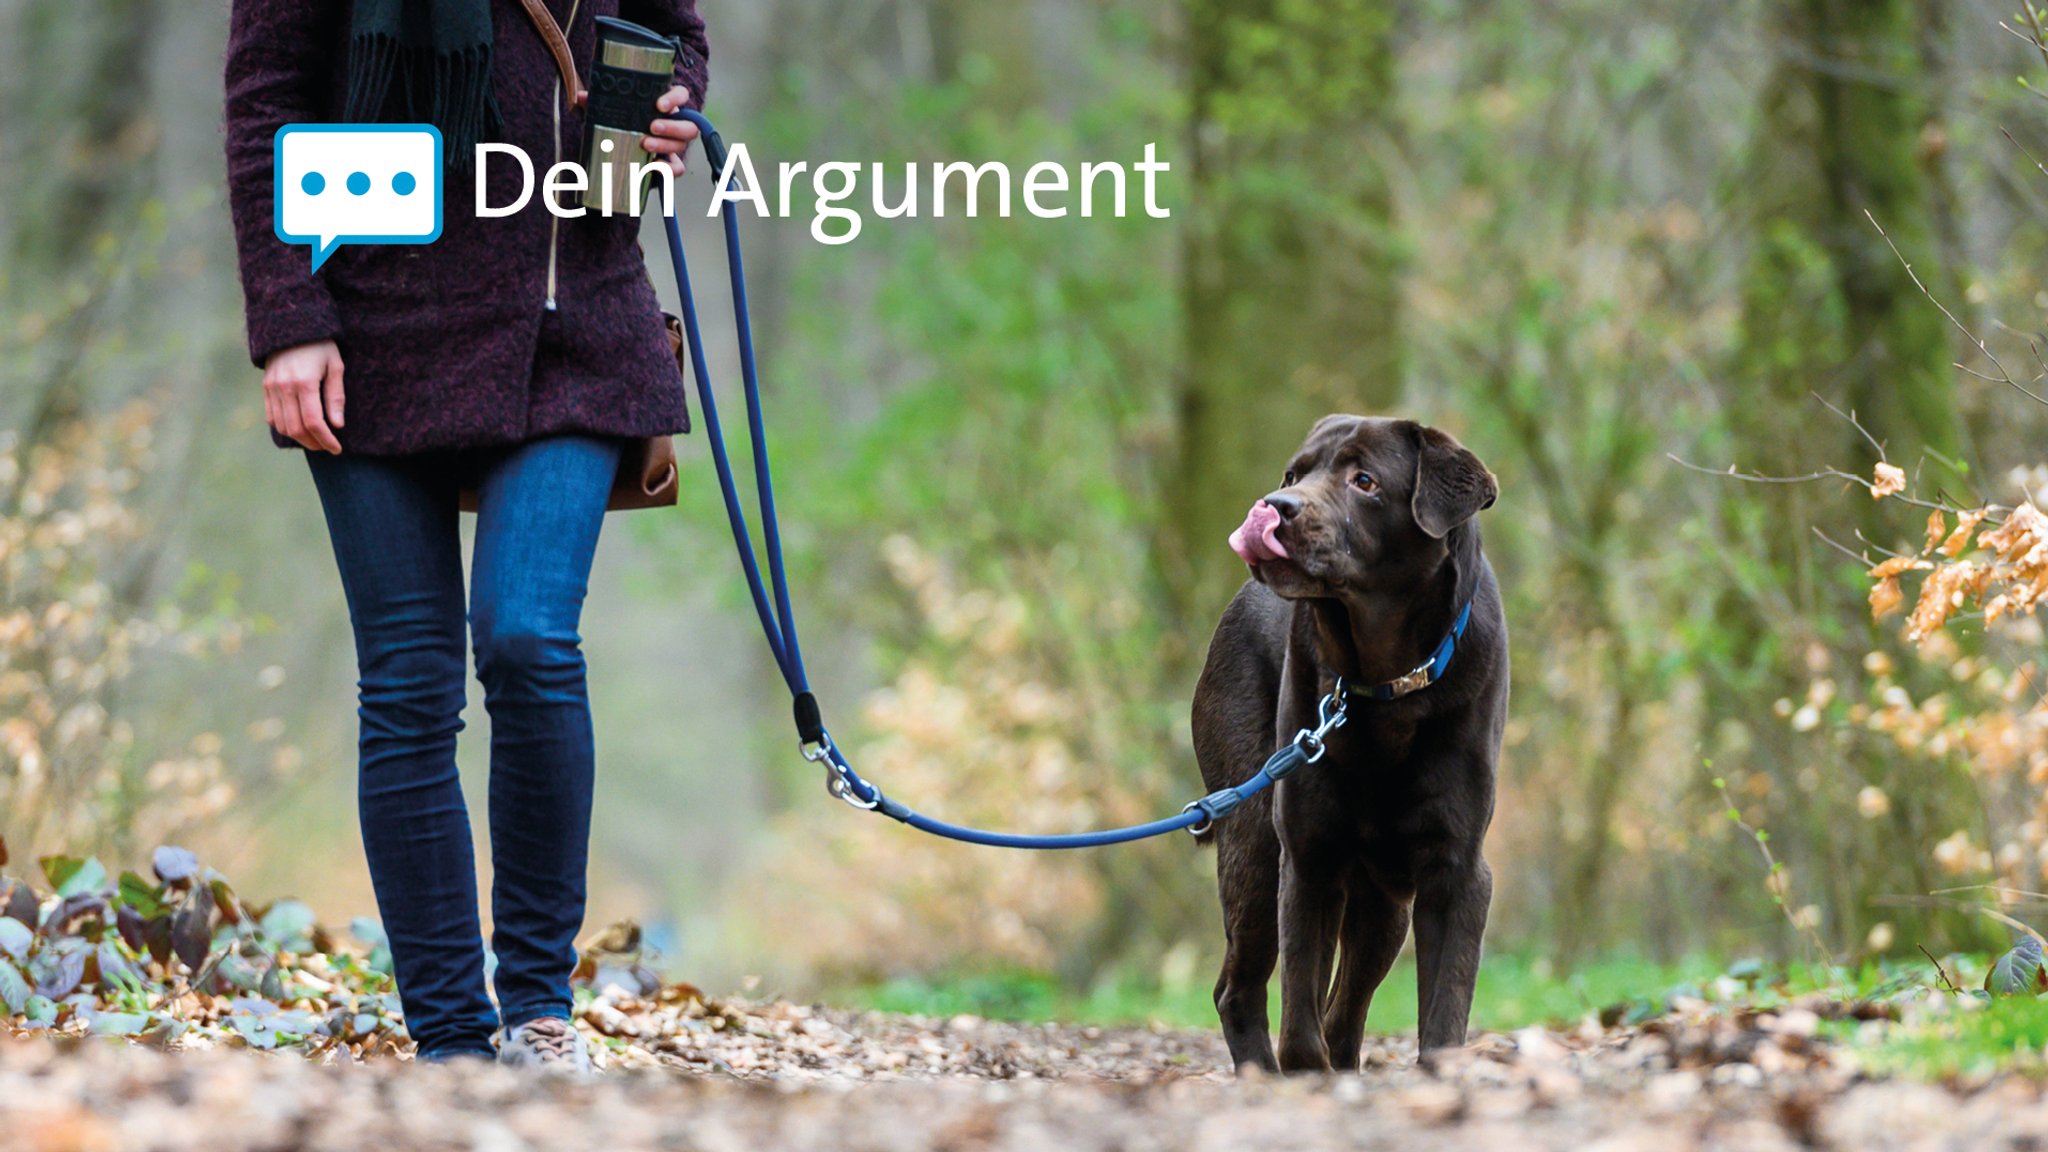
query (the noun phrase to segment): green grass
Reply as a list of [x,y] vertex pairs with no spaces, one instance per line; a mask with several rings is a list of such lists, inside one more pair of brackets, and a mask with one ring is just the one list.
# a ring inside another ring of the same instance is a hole
[[[1656,1011],[1676,991],[1696,996],[1719,980],[1716,996],[1765,1010],[1817,989],[1842,998],[1918,1003],[1935,982],[1931,967],[1909,960],[1865,964],[1854,972],[1766,968],[1753,962],[1727,968],[1701,957],[1673,965],[1610,956],[1564,973],[1537,959],[1507,953],[1488,957],[1481,971],[1472,1017],[1475,1028],[1495,1030],[1574,1022],[1591,1011],[1622,1005],[1624,1018]],[[990,1019],[1108,1025],[1151,1024],[1200,1029],[1217,1027],[1206,985],[1191,978],[1172,983],[1134,976],[1107,979],[1091,987],[1070,987],[1045,974],[1000,971],[933,980],[904,979],[838,989],[826,999],[855,1007],[939,1017],[968,1013]],[[1871,1072],[1933,1081],[2013,1072],[2048,1079],[2048,998],[2021,996],[1988,1000],[1972,990],[1951,998],[1949,1010],[1909,1009],[1906,1023],[1828,1022],[1827,1033],[1853,1050]],[[1417,1021],[1413,961],[1405,956],[1379,990],[1367,1026],[1374,1033],[1412,1033]],[[1946,956],[1946,971],[1963,989],[1981,988],[1990,957]],[[1277,1023],[1278,987],[1273,988],[1269,1007]]]
[[[1675,964],[1607,956],[1568,972],[1555,972],[1544,960],[1510,954],[1487,956],[1473,1005],[1473,1026],[1494,1031],[1577,1021],[1592,1011],[1620,1005],[1624,1019],[1656,1013],[1671,994],[1690,994],[1767,1009],[1817,989],[1842,998],[1911,1004],[1906,1023],[1826,1023],[1824,1031],[1851,1049],[1869,1072],[1927,1080],[1973,1079],[2005,1071],[2048,1079],[2048,996],[2006,996],[1993,1001],[1978,992],[1992,957],[1944,956],[1948,976],[1969,990],[1928,1011],[1924,993],[1936,986],[1930,966],[1910,959],[1865,964],[1854,972],[1821,972],[1802,965],[1768,970],[1752,961],[1728,970],[1702,956]],[[997,972],[937,980],[899,980],[841,989],[827,999],[861,1008],[942,1018],[963,1013],[1008,1021],[1058,1021],[1083,1025],[1165,1025],[1203,1030],[1218,1026],[1205,985],[1187,979],[1172,985],[1154,978],[1109,978],[1089,988],[1073,988],[1041,973]],[[1366,1028],[1375,1033],[1412,1033],[1415,1028],[1415,964],[1405,956],[1377,993]],[[1280,992],[1273,988],[1269,1006],[1277,1022]]]
[[2039,1077],[2048,1073],[2044,1050],[2048,1050],[2048,1000],[2031,997],[2010,997],[1982,1002],[1980,1007],[1957,1011],[1943,1018],[1880,1028],[1874,1041],[1858,1045],[1860,1059],[1870,1071],[1934,1080],[1980,1077],[1999,1072],[2019,1072]]
[[[901,979],[834,990],[826,999],[860,1008],[933,1016],[971,1014],[991,1019],[1099,1024],[1154,1024],[1191,1028],[1214,1028],[1216,1019],[1207,982],[1165,984],[1155,978],[1117,977],[1086,988],[1067,986],[1044,974],[1008,972],[963,975],[939,980]],[[1709,980],[1722,969],[1704,958],[1671,965],[1623,957],[1604,958],[1565,972],[1553,970],[1547,961],[1509,954],[1486,958],[1474,1000],[1473,1024],[1490,1031],[1577,1020],[1587,1012],[1634,997],[1658,997],[1672,988]],[[1375,1033],[1411,1033],[1416,1025],[1416,988],[1412,959],[1404,956],[1376,994],[1367,1027]],[[1278,1021],[1278,984],[1271,991],[1269,1010]]]

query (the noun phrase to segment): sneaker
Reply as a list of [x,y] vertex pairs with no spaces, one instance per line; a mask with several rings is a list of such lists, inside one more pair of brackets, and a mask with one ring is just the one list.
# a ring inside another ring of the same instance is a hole
[[507,1067],[534,1068],[545,1072],[587,1076],[593,1073],[592,1058],[583,1039],[569,1021],[553,1017],[541,1017],[501,1033],[497,1056],[498,1063]]

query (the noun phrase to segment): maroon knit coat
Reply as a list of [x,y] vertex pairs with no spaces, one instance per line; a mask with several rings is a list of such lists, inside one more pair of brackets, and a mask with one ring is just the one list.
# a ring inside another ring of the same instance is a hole
[[[522,147],[535,164],[534,196],[513,216],[477,219],[473,171],[445,171],[444,233],[428,245],[344,245],[314,275],[308,246],[283,244],[273,233],[273,136],[284,124],[343,120],[350,0],[234,0],[225,72],[225,126],[229,192],[244,290],[249,353],[259,367],[278,349],[335,339],[344,362],[345,426],[335,432],[345,451],[382,455],[512,444],[569,432],[637,438],[687,430],[683,382],[667,339],[638,240],[639,220],[625,215],[558,220],[545,209],[539,185],[556,158],[576,159],[584,120],[562,97],[557,67],[525,11],[515,0],[492,0],[495,93],[504,124],[492,139]],[[682,39],[676,77],[699,107],[707,84],[707,40],[693,0],[547,0],[587,77],[595,50],[594,16],[617,16]],[[516,199],[521,181],[515,162],[498,155],[487,165],[489,203],[500,207]]]

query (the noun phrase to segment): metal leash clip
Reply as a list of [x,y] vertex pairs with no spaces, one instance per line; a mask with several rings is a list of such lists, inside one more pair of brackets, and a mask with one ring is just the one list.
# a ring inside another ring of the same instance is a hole
[[[1275,784],[1301,767],[1320,759],[1326,750],[1327,736],[1346,721],[1346,702],[1341,680],[1336,689],[1319,702],[1317,727],[1301,729],[1290,743],[1268,760],[1260,772]],[[1204,818],[1186,827],[1186,831],[1198,837],[1206,835],[1218,820],[1228,815],[1247,799],[1244,784],[1239,787],[1219,790],[1183,807],[1182,814],[1199,811]]]
[[1306,755],[1305,763],[1315,763],[1325,754],[1327,735],[1345,723],[1347,706],[1345,687],[1340,677],[1332,692],[1321,699],[1318,708],[1318,722],[1316,728],[1299,730],[1291,742]]
[[848,779],[847,770],[839,761],[835,754],[837,750],[829,734],[823,734],[819,741],[800,743],[800,752],[807,761],[821,764],[825,771],[825,785],[829,795],[859,810],[872,811],[880,806],[880,791],[869,786],[874,798],[864,800]]

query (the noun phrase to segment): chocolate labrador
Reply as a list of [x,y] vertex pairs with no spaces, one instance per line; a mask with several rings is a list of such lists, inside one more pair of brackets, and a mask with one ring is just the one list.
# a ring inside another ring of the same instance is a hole
[[[1193,735],[1202,776],[1212,791],[1249,779],[1279,744],[1317,723],[1319,702],[1342,681],[1347,719],[1327,740],[1326,753],[1214,825],[1227,950],[1213,996],[1234,1064],[1289,1071],[1357,1070],[1369,1003],[1414,925],[1422,1050],[1464,1044],[1493,882],[1481,848],[1490,820],[1509,689],[1507,632],[1496,578],[1482,552],[1476,514],[1496,501],[1497,481],[1474,454],[1437,429],[1406,420],[1334,415],[1317,422],[1276,489],[1257,502],[1230,542],[1252,572],[1218,624],[1193,701]],[[1277,1062],[1268,1031],[1267,984],[1280,962],[1282,1013]]]

